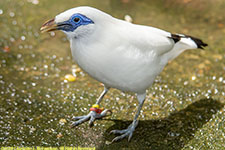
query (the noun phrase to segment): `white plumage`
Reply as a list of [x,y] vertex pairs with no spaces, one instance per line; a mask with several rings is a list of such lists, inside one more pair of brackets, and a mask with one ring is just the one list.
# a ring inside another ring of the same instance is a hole
[[[74,59],[80,67],[92,77],[105,85],[105,89],[98,101],[97,104],[99,104],[102,98],[109,88],[116,88],[120,90],[133,92],[137,94],[140,105],[136,116],[138,115],[144,101],[146,89],[153,84],[155,78],[162,70],[168,62],[176,57],[186,49],[193,49],[207,45],[200,40],[189,36],[174,34],[152,27],[133,24],[113,17],[97,9],[89,7],[78,7],[66,11],[56,16],[54,22],[57,24],[70,20],[72,15],[77,14],[81,14],[88,18],[94,22],[86,25],[81,25],[71,32],[64,31],[69,38],[72,55]],[[121,136],[113,140],[119,140],[124,135],[129,136],[129,140],[137,124],[135,116],[134,122],[129,127],[125,133],[118,130],[112,131],[115,133],[119,133],[124,134]],[[93,112],[89,117],[89,119],[93,116]],[[75,125],[80,124],[75,121]]]
[[[56,16],[56,23],[67,20],[73,13],[81,13],[90,18],[97,23],[81,27],[79,33],[67,33],[70,37],[74,37],[74,34],[79,34],[83,36],[75,39],[73,38],[69,38],[73,57],[80,67],[91,76],[107,86],[119,89],[123,91],[129,91],[139,93],[143,93],[153,82],[155,78],[162,70],[169,60],[186,49],[190,49],[197,48],[197,45],[190,39],[181,39],[187,41],[181,41],[175,44],[173,40],[169,38],[171,35],[170,33],[156,28],[133,24],[122,20],[117,19],[96,9],[88,7],[77,7],[79,8],[74,8]],[[180,51],[176,51],[175,47],[178,47]]]

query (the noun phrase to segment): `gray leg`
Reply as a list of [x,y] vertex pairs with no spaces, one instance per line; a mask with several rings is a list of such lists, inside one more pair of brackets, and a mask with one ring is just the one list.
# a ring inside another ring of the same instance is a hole
[[108,92],[109,88],[106,88],[104,85],[104,90],[101,94],[97,100],[96,104],[100,104],[100,102],[101,102],[103,98],[106,94]]
[[144,94],[137,94],[137,98],[139,103],[137,112],[132,123],[129,125],[127,129],[121,130],[113,130],[109,133],[118,134],[122,134],[122,135],[115,137],[112,141],[112,142],[120,140],[124,138],[124,137],[128,137],[128,141],[130,141],[131,138],[135,129],[138,124],[138,120],[137,119],[139,115],[141,110],[144,103],[145,98],[146,94],[147,93],[142,93]]
[[[93,124],[95,120],[95,119],[99,119],[104,117],[107,116],[107,112],[110,112],[111,114],[111,111],[107,109],[106,109],[99,114],[98,113],[94,111],[90,111],[88,115],[82,116],[73,117],[73,120],[75,120],[75,122],[73,122],[71,126],[74,127],[79,125],[89,120],[89,126],[93,126]],[[96,104],[99,105],[105,94],[108,92],[109,88],[104,87],[104,91],[101,94],[97,100]]]

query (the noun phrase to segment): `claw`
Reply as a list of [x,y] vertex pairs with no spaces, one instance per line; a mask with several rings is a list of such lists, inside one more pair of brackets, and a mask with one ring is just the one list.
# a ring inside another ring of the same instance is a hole
[[128,139],[128,143],[129,142],[133,134],[133,133],[132,131],[129,135]]
[[82,119],[82,118],[86,116],[76,116],[78,117],[73,117],[72,120],[76,120],[74,121]]
[[90,117],[89,113],[87,116],[85,116],[79,117],[81,118],[77,121],[73,122],[71,126],[72,128],[77,126],[88,120]]
[[[106,110],[102,111],[100,115],[102,116],[100,117],[104,117],[109,116],[112,114],[112,111],[108,109],[104,109]],[[110,112],[109,113],[109,114],[106,113]]]
[[135,129],[138,124],[138,121],[137,120],[135,121],[129,125],[127,129],[119,130],[113,130],[109,133],[112,134],[110,133],[117,134],[123,134],[121,135],[116,137],[111,141],[114,142],[115,142],[124,138],[128,136],[128,142],[131,140],[133,133]]
[[128,131],[127,133],[123,134],[120,136],[115,137],[112,141],[113,142],[115,142],[124,138],[129,135]]
[[[94,122],[96,119],[100,119],[104,117],[108,116],[112,114],[112,111],[107,109],[105,109],[105,110],[100,113],[100,114],[95,111],[90,111],[88,115],[84,116],[79,116],[71,118],[76,121],[72,122],[71,127],[72,128],[73,128],[89,120],[89,125],[91,128],[94,124]],[[110,114],[107,113],[109,112]]]
[[95,119],[95,117],[91,116],[91,117],[89,121],[89,127],[93,127]]
[[73,128],[79,125],[78,124],[77,122],[73,122],[70,127],[71,128]]
[[123,134],[128,130],[126,129],[122,130],[114,130],[110,131],[110,134]]

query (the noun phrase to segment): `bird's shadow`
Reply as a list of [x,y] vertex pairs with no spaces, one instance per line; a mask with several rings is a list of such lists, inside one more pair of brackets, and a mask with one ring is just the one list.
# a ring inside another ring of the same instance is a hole
[[139,125],[136,129],[130,142],[128,142],[126,138],[118,142],[110,143],[115,136],[108,133],[112,130],[117,129],[124,129],[128,127],[131,121],[113,120],[115,124],[106,130],[106,131],[103,135],[103,139],[101,143],[98,147],[98,149],[116,149],[120,148],[143,149],[152,149],[157,150],[157,149],[161,150],[168,149],[179,149],[183,148],[185,144],[193,138],[196,131],[209,121],[213,114],[214,114],[225,105],[217,100],[209,99],[202,99],[198,101],[191,104],[184,109],[173,113],[166,118],[161,119],[157,120],[147,120],[139,121]]

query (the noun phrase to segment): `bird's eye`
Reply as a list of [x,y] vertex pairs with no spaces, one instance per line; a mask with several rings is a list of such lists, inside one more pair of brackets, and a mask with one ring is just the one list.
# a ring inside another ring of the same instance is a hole
[[74,22],[78,23],[80,20],[80,18],[76,17],[74,18]]

